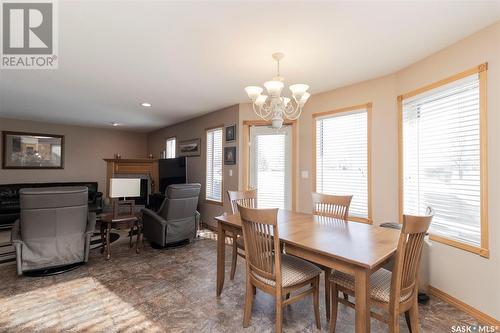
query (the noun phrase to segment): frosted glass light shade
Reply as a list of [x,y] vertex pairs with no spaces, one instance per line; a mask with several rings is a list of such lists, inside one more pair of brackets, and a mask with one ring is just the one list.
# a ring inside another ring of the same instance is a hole
[[291,85],[289,88],[292,93],[293,97],[298,101],[300,101],[300,100],[304,94],[305,93],[306,93],[309,88],[309,86],[305,84],[293,84],[295,85]]
[[138,178],[110,178],[109,198],[136,197],[140,197],[140,183],[142,181]]
[[264,87],[265,87],[269,95],[274,96],[276,96],[275,97],[280,95],[282,90],[284,86],[283,82],[275,80],[271,80],[264,83]]
[[245,88],[245,90],[249,98],[253,101],[255,101],[259,95],[263,92],[263,88],[262,88],[258,86],[249,86]]
[[260,95],[256,98],[255,103],[258,106],[263,106],[266,101],[268,96],[266,95]]
[[299,102],[301,104],[299,105],[304,105],[306,103],[310,96],[310,93],[306,92],[302,95],[302,96]]

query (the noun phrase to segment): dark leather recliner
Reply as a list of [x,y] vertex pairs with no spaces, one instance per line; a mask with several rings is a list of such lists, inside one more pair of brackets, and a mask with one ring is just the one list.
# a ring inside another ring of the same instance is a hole
[[168,186],[166,190],[166,197],[159,210],[155,212],[149,209],[143,209],[143,233],[146,238],[157,245],[162,246],[187,240],[193,239],[196,235],[197,226],[199,225],[200,215],[197,208],[201,185],[196,183],[194,184],[180,184]]
[[95,227],[95,213],[88,213],[88,189],[84,187],[55,187],[53,188],[27,188],[20,190],[20,200],[21,210],[20,219],[16,221],[12,230],[11,239],[16,251],[17,269],[18,274],[28,271],[52,268],[88,261],[90,239]]

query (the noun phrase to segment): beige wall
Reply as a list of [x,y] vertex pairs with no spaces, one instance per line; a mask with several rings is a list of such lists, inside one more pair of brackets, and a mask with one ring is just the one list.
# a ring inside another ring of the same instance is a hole
[[[500,80],[500,22],[396,73],[387,76],[312,96],[307,104],[299,121],[298,134],[298,209],[304,212],[311,212],[312,143],[312,113],[319,112],[371,102],[373,103],[371,148],[372,146],[372,194],[373,218],[375,224],[398,220],[398,180],[397,96],[401,94],[450,76],[485,62],[489,63],[488,82],[489,182],[490,259],[485,259],[477,255],[434,242],[430,246],[430,284],[482,311],[496,318],[500,318],[500,247],[498,242],[500,235],[500,172]],[[256,118],[250,104],[241,104],[240,109],[240,129],[244,120]],[[300,177],[302,171],[309,171],[309,177],[305,179]],[[244,176],[240,173],[240,188]],[[240,130],[240,143],[242,138]]]
[[146,157],[147,147],[147,136],[143,133],[121,131],[114,129],[101,129],[84,127],[61,125],[12,119],[0,118],[0,130],[65,135],[65,157],[64,170],[18,170],[0,169],[0,183],[5,184],[12,183],[35,182],[87,181],[97,181],[99,185],[99,191],[106,192],[106,165],[103,159],[113,157],[115,153],[120,153],[123,158],[141,158]]
[[494,25],[479,32],[407,68],[396,74],[396,94],[405,93],[421,86],[438,80],[488,61],[487,91],[488,127],[489,213],[490,259],[485,259],[476,255],[434,242],[430,254],[431,261],[430,276],[432,285],[456,297],[500,320],[500,204],[500,133],[500,21]]
[[[199,208],[204,223],[215,226],[213,217],[221,214],[225,212],[231,211],[226,192],[228,190],[236,190],[238,187],[238,165],[225,165],[223,169],[223,196],[224,206],[205,202],[206,156],[206,129],[220,125],[225,126],[232,124],[238,124],[239,106],[235,105],[209,114],[152,132],[148,136],[148,145],[149,151],[156,154],[165,149],[165,143],[167,138],[174,136],[177,138],[177,145],[180,141],[197,138],[201,138],[201,156],[197,157],[189,157],[187,162],[188,182],[194,182],[202,184]],[[224,138],[224,146],[236,146],[238,142],[226,143]],[[232,170],[232,176],[228,175]],[[239,149],[237,149],[237,156],[239,153]]]

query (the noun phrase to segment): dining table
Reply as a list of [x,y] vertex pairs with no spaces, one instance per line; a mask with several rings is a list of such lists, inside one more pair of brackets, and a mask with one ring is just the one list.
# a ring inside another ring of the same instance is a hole
[[[370,224],[279,209],[278,214],[278,236],[284,247],[286,254],[296,256],[319,265],[325,269],[325,298],[327,319],[329,319],[329,289],[329,275],[332,270],[337,270],[355,277],[355,333],[370,333],[370,275],[389,261],[395,254],[399,237],[399,230],[384,228]],[[225,270],[225,245],[227,233],[242,235],[241,219],[239,214],[225,215],[215,217],[217,224],[217,267],[216,296],[220,297],[224,286]]]

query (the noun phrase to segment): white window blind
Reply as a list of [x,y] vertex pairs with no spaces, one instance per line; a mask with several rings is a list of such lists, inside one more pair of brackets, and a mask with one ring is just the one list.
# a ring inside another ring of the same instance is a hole
[[286,201],[290,191],[287,191],[286,180],[286,160],[285,156],[286,150],[286,134],[274,134],[270,135],[255,135],[256,155],[257,159],[256,163],[256,177],[257,182],[256,186],[258,190],[257,208],[279,208],[284,209]]
[[167,139],[166,144],[166,158],[170,159],[176,157],[176,138],[174,137],[172,138]]
[[207,131],[207,138],[206,183],[206,199],[219,202],[222,202],[222,164],[223,160],[222,145],[223,145],[222,138],[223,128],[215,128]]
[[433,234],[478,247],[481,245],[481,237],[480,194],[481,190],[480,169],[480,86],[478,73],[465,78],[403,101],[402,129],[403,133],[403,214],[423,215],[429,205],[436,212],[430,229]]
[[316,191],[320,193],[338,195],[353,195],[349,211],[350,216],[369,218],[368,211],[368,109],[340,113],[316,119]]

